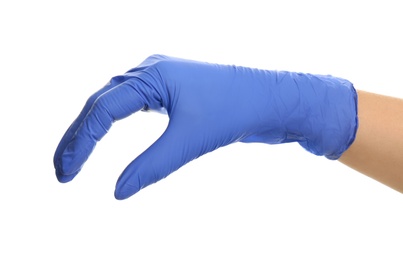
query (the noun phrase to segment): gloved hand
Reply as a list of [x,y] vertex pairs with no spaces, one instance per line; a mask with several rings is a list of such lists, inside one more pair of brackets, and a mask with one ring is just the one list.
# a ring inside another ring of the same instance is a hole
[[137,67],[122,75],[112,78],[108,84],[89,98],[81,113],[64,135],[55,152],[54,163],[57,178],[61,182],[71,181],[81,169],[97,143],[107,132],[114,121],[122,119],[139,110],[149,110],[166,111],[169,117],[168,127],[159,139],[127,166],[117,181],[115,196],[118,200],[130,197],[141,189],[160,180],[190,161],[218,148],[236,142],[260,142],[270,144],[277,144],[287,142],[297,142],[310,152],[317,155],[323,155],[330,159],[338,159],[354,140],[357,127],[357,95],[351,83],[346,80],[329,76],[306,74],[281,71],[271,71],[235,66],[213,64],[157,55],[152,55]]

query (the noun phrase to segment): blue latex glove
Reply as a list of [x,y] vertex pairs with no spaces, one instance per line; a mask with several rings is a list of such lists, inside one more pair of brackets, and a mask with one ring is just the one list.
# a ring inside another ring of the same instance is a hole
[[310,152],[317,155],[323,155],[330,159],[338,159],[354,140],[357,127],[357,95],[351,83],[346,80],[329,76],[306,74],[281,71],[271,71],[235,66],[213,64],[157,55],[153,55],[146,59],[143,63],[124,74],[113,78],[107,85],[89,98],[81,113],[66,132],[57,148],[54,158],[57,178],[61,182],[71,181],[79,172],[97,143],[107,132],[114,121],[122,119],[139,110],[149,110],[166,111],[169,117],[168,127],[161,137],[131,163],[127,167],[117,181],[115,195],[116,199],[125,199],[147,186],[160,180],[190,161],[218,148],[236,142],[260,142],[270,144],[277,144],[287,142],[297,142]]

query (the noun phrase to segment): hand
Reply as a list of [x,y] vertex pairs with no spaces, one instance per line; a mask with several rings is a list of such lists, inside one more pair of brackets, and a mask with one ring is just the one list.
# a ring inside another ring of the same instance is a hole
[[272,144],[297,141],[310,152],[336,160],[353,141],[357,125],[356,112],[356,92],[349,81],[333,77],[298,73],[271,71],[193,61],[158,55],[148,57],[141,65],[121,75],[112,78],[108,84],[89,98],[81,113],[66,132],[55,152],[54,161],[57,179],[61,182],[71,181],[79,172],[90,155],[96,144],[107,132],[114,121],[122,119],[140,110],[166,111],[169,117],[169,124],[163,135],[145,151],[127,166],[117,181],[115,196],[118,200],[130,197],[141,189],[164,178],[188,162],[216,149],[238,141],[247,142],[261,142]]

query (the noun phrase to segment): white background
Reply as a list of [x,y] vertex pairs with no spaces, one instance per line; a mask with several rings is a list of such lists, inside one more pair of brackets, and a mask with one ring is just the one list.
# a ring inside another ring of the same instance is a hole
[[161,134],[169,119],[159,114],[139,113],[116,123],[108,134],[98,145],[80,174],[71,183],[61,184],[56,180],[52,161],[54,151],[64,132],[78,114],[88,97],[112,77],[136,66],[148,56],[155,53],[205,61],[270,69],[329,74],[349,79],[359,89],[403,97],[402,72],[403,48],[402,32],[403,16],[399,1],[149,1],[2,1],[0,5],[0,79],[1,146],[0,181],[0,259],[174,259],[324,259],[403,259],[403,195],[337,162],[309,154],[297,145],[233,144],[195,160],[163,180],[146,188],[127,200],[117,201],[113,196],[116,180],[123,169]]

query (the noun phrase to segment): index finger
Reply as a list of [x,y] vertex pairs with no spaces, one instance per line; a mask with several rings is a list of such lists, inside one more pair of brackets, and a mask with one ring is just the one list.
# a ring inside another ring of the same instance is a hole
[[54,155],[54,164],[57,178],[61,182],[67,182],[72,180],[79,172],[93,150],[96,144],[109,130],[113,122],[129,115],[143,108],[145,105],[143,98],[135,89],[132,82],[128,80],[122,82],[123,78],[116,77],[110,83],[90,97],[77,119],[73,123],[66,132],[59,144]]

